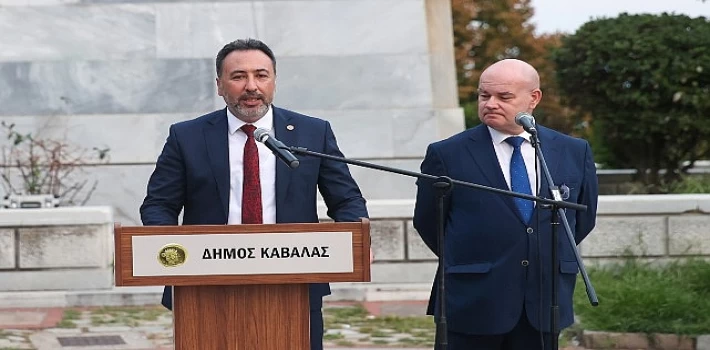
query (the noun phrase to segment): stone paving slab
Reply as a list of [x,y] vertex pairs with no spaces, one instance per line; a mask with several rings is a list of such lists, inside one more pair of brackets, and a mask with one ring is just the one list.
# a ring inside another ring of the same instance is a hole
[[420,300],[409,300],[405,301],[390,302],[382,301],[361,303],[369,313],[376,316],[385,315],[391,315],[404,317],[415,316],[422,316],[426,315],[426,312],[428,301]]
[[0,329],[42,329],[52,327],[58,323],[62,317],[63,310],[59,308],[53,308],[21,309],[17,308],[15,309],[0,309]]

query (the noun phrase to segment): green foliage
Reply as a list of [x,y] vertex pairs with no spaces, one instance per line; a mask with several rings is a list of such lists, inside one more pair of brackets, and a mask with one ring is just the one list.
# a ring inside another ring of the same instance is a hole
[[477,100],[473,102],[468,102],[461,104],[464,111],[465,120],[465,124],[466,128],[471,128],[481,123],[480,118],[479,120],[477,109],[478,105]]
[[699,194],[710,193],[710,175],[683,175],[680,180],[667,185],[663,192],[669,193],[680,194]]
[[625,264],[589,269],[589,276],[598,294],[600,304],[596,307],[590,306],[583,286],[575,290],[575,312],[580,316],[582,327],[588,330],[598,330],[620,332],[667,333],[694,335],[710,333],[710,263],[700,260],[693,260],[672,263],[663,267],[653,267],[630,258]]
[[[583,109],[592,115],[591,130],[596,150],[602,142],[608,152],[604,153],[603,160],[606,166],[638,169],[642,181],[650,185],[651,192],[658,192],[662,181],[673,182],[688,168],[682,165],[683,161],[694,161],[710,155],[710,117],[710,21],[702,17],[692,18],[682,15],[634,15],[622,14],[616,18],[594,20],[583,25],[575,34],[562,39],[562,46],[554,52],[553,58],[557,66],[557,78],[567,101],[574,107]],[[658,176],[660,169],[667,169],[665,180]]]

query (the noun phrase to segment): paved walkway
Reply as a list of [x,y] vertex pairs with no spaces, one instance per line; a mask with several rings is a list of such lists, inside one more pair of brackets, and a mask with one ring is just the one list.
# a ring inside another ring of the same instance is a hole
[[[155,303],[159,296],[158,291],[151,289],[132,289],[127,294],[125,289],[111,291],[72,293],[37,292],[23,293],[0,293],[0,350],[172,350],[172,314]],[[399,292],[379,287],[377,294],[363,294],[354,298],[364,297],[364,301],[345,301],[357,294],[337,292],[324,305],[324,314],[326,329],[324,340],[325,347],[330,350],[360,348],[375,350],[393,349],[406,350],[433,349],[434,325],[430,317],[424,315],[427,302],[416,293]],[[417,300],[397,300],[397,296],[412,297]],[[570,347],[562,350],[583,350],[582,348]]]
[[[62,308],[12,308],[0,309],[0,350],[31,349],[42,350],[61,349],[65,350],[96,349],[127,350],[172,349],[172,320],[171,313],[157,305],[141,306]],[[349,303],[339,302],[329,303],[325,306],[326,314],[331,323],[331,327],[327,332],[325,344],[327,349],[349,348],[390,349],[395,346],[399,349],[403,349],[400,340],[406,338],[407,334],[393,334],[385,336],[374,337],[357,327],[342,327],[337,318],[337,310],[362,310],[361,306],[368,311],[366,317],[374,319],[386,312],[386,315],[421,316],[425,306],[424,302],[405,301],[382,303]],[[409,350],[417,350],[426,348],[418,347]]]
[[[172,349],[172,315],[159,306],[133,307],[50,308],[0,309],[0,349],[5,350],[31,349],[36,350],[130,350],[165,350]],[[423,331],[412,328],[407,332],[384,332],[384,329],[374,329],[353,323],[352,328],[332,321],[326,333],[325,348],[331,350],[353,348],[366,348],[372,350],[396,349],[403,350],[415,350],[432,349],[431,343],[422,344],[413,334]],[[420,301],[391,301],[385,302],[345,303],[339,302],[325,304],[326,324],[333,320],[338,310],[362,309],[360,304],[367,312],[362,319],[374,320],[381,318],[409,320],[421,317],[425,304]],[[425,332],[423,336],[432,339],[434,334]],[[569,350],[582,348],[565,348]],[[407,344],[414,347],[406,348]]]

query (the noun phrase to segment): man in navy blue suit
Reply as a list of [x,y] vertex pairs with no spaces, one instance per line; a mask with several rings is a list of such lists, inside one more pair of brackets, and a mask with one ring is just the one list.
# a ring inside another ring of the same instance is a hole
[[[147,187],[147,195],[140,209],[143,225],[177,225],[179,213],[184,210],[182,225],[210,224],[217,225],[251,223],[315,223],[319,221],[316,204],[319,190],[328,208],[328,216],[336,221],[357,221],[368,216],[364,199],[345,163],[313,157],[300,158],[300,165],[293,170],[277,159],[265,145],[255,142],[251,135],[256,127],[268,130],[271,135],[287,145],[304,147],[312,151],[342,157],[330,125],[327,121],[307,116],[273,106],[276,74],[276,60],[270,48],[259,40],[247,39],[230,42],[220,50],[216,57],[217,89],[227,107],[193,119],[171,125],[167,139]],[[331,293],[328,284],[311,284],[310,289],[311,350],[322,349],[323,330],[322,297]],[[172,289],[168,286],[164,291],[162,304],[172,310]]]
[[[550,335],[550,282],[553,272],[559,276],[558,302],[560,309],[559,325],[562,329],[573,323],[572,297],[578,270],[573,250],[561,225],[558,232],[559,271],[551,271],[551,211],[527,200],[518,201],[511,197],[484,191],[456,186],[445,200],[444,266],[438,266],[444,270],[448,349],[507,350],[542,350],[545,334]],[[482,73],[479,83],[478,114],[482,124],[429,146],[421,166],[421,172],[492,187],[551,198],[547,181],[542,174],[528,133],[514,121],[519,112],[532,113],[542,97],[537,70],[521,60],[506,59],[493,64]],[[566,211],[566,216],[578,245],[595,227],[598,191],[596,171],[590,146],[586,142],[537,125],[542,151],[556,185],[560,186],[565,200],[587,205],[588,210],[584,212]],[[435,195],[431,181],[419,180],[414,217],[414,227],[431,250],[438,254]],[[438,284],[435,280],[427,314],[435,315],[438,308]]]

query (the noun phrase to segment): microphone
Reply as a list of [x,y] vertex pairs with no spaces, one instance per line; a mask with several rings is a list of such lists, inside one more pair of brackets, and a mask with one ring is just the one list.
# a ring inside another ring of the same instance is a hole
[[268,131],[264,129],[259,128],[254,131],[254,136],[256,140],[264,144],[279,158],[284,162],[291,168],[297,168],[299,165],[299,160],[289,151],[287,146],[270,135]]
[[516,115],[515,120],[516,124],[522,126],[524,130],[533,135],[537,135],[537,130],[535,126],[535,120],[533,116],[526,112],[521,112]]

